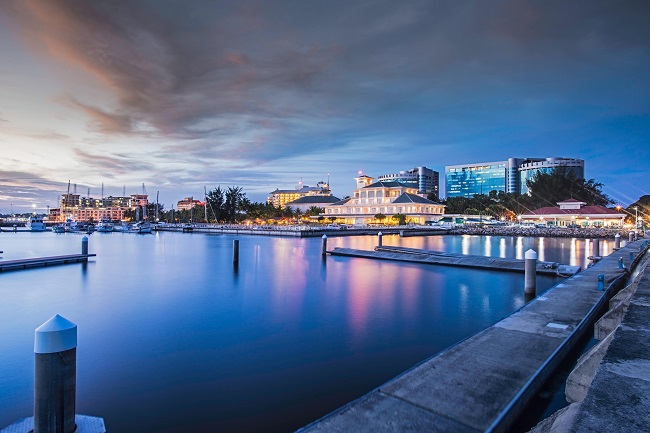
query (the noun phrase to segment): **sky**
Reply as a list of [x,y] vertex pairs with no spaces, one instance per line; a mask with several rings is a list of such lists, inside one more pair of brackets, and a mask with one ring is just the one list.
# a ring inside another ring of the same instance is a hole
[[252,201],[264,201],[271,191],[330,180],[333,194],[341,198],[351,194],[358,171],[373,177],[423,165],[439,171],[444,185],[444,166],[521,157],[564,157],[585,159],[585,177],[603,183],[603,192],[624,206],[650,192],[650,179],[646,170],[650,157],[650,7],[649,1],[561,0],[393,1],[329,0],[221,1],[113,0],[0,0],[0,213],[42,211],[55,206],[70,182],[80,195],[109,196],[145,192],[170,208],[186,196],[202,197],[205,188],[240,186]]

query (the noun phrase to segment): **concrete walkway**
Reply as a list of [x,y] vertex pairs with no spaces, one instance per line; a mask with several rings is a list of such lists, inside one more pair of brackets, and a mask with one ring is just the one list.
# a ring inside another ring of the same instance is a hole
[[[618,257],[623,257],[626,268],[630,267],[629,252],[637,253],[643,242],[639,241],[628,245],[615,254],[604,258],[594,266],[566,280],[491,327],[430,358],[364,396],[300,430],[301,433],[344,432],[506,432],[527,404],[581,336],[589,330],[597,315],[607,304],[610,297],[623,287],[627,277],[627,269],[618,269]],[[598,291],[598,274],[604,275],[606,291]],[[595,395],[594,406],[600,396]],[[622,431],[615,428],[606,431]],[[619,393],[618,389],[608,392]]]

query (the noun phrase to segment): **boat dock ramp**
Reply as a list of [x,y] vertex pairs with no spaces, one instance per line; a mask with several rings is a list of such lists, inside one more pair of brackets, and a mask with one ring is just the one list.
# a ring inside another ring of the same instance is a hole
[[[381,246],[372,251],[343,248],[337,248],[328,252],[332,255],[412,262],[439,265],[455,266],[514,272],[524,272],[525,261],[520,259],[500,258],[471,255],[455,254],[409,248]],[[561,264],[554,262],[548,262],[538,261],[537,266],[537,273],[543,275],[571,276],[581,271],[581,267]]]
[[73,254],[69,255],[54,256],[48,257],[32,258],[4,261],[0,261],[0,272],[28,269],[38,267],[44,267],[65,264],[74,263],[87,262],[89,257],[95,257],[97,254]]

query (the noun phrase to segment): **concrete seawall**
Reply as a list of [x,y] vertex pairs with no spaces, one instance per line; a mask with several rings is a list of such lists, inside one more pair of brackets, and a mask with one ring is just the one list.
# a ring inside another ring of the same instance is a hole
[[[611,298],[625,285],[631,264],[628,258],[631,251],[636,256],[643,242],[639,241],[627,245],[616,254],[604,258],[595,265],[562,282],[491,327],[439,353],[378,388],[319,420],[303,428],[298,432],[403,432],[506,432],[532,398],[580,338],[590,327]],[[598,274],[604,275],[605,291],[598,291]],[[618,267],[618,256],[624,257],[625,270]]]

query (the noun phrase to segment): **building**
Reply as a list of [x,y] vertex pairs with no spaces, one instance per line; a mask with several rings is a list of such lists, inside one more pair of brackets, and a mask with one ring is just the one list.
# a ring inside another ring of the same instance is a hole
[[393,181],[417,187],[419,194],[426,195],[432,194],[436,200],[439,198],[439,173],[426,167],[422,166],[405,171],[400,171],[399,173],[387,174],[379,176],[377,181],[384,182]]
[[543,207],[521,215],[518,219],[523,223],[529,223],[567,227],[622,227],[624,223],[625,214],[615,209],[611,209],[601,206],[587,206],[586,203],[571,198],[558,203],[557,206]]
[[197,205],[202,206],[206,205],[205,204],[205,203],[198,200],[194,200],[193,197],[187,197],[177,202],[177,210],[181,211],[182,210],[190,210],[197,206]]
[[322,182],[318,182],[316,187],[310,187],[306,185],[302,185],[302,180],[294,190],[281,190],[277,189],[271,192],[266,202],[272,203],[276,207],[284,207],[287,203],[292,202],[302,197],[309,196],[330,196],[331,194],[328,183]]
[[340,201],[340,198],[330,195],[308,195],[299,198],[291,202],[285,203],[284,206],[293,210],[300,210],[304,214],[309,208],[314,207],[324,208],[325,207],[331,205]]
[[491,191],[522,194],[527,193],[526,180],[530,179],[538,172],[548,173],[557,168],[563,167],[572,172],[580,179],[584,179],[584,160],[571,158],[551,157],[553,158],[511,158],[501,161],[445,166],[446,182],[446,197],[465,197],[470,198],[477,194],[487,194]]
[[418,193],[418,188],[413,185],[394,181],[380,181],[374,182],[374,178],[364,175],[355,178],[357,185],[352,196],[341,201],[325,207],[325,211],[322,216],[344,224],[367,224],[371,222],[377,222],[375,216],[380,213],[386,216],[384,221],[390,223],[393,216],[397,214],[405,215],[406,221],[418,224],[424,224],[429,221],[436,221],[442,217],[445,206],[422,197]]
[[88,221],[90,220],[99,221],[104,218],[116,221],[124,219],[124,213],[128,211],[133,211],[140,207],[146,208],[148,204],[148,196],[145,194],[133,194],[127,197],[109,197],[97,199],[90,197],[83,197],[78,194],[72,194],[68,193],[62,195],[60,201],[60,208],[50,209],[49,214],[49,220],[62,222],[68,219],[75,221]]

